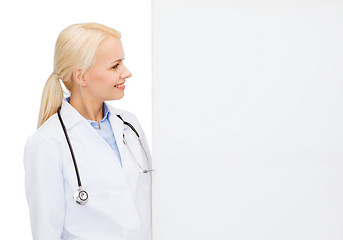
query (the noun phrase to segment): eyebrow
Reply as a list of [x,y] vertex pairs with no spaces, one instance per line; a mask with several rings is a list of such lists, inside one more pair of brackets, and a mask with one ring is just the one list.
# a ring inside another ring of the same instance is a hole
[[124,60],[125,58],[124,56],[123,59],[119,59],[112,62],[112,64],[118,61]]

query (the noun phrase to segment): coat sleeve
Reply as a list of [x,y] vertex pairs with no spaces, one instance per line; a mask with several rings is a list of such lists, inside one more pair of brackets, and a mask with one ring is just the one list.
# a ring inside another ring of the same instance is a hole
[[61,153],[58,149],[58,144],[51,139],[36,132],[30,136],[27,140],[24,151],[25,186],[25,192],[29,208],[32,235],[34,240],[60,240],[63,231],[65,210],[64,199],[64,183],[61,162]]

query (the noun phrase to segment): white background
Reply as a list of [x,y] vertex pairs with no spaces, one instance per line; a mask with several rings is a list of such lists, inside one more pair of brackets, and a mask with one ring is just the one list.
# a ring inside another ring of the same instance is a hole
[[68,1],[63,0],[55,1],[21,1],[1,1],[0,6],[0,20],[1,38],[0,42],[1,86],[0,102],[1,112],[0,125],[1,123],[0,180],[1,197],[0,202],[0,219],[1,239],[31,239],[31,233],[28,208],[25,195],[24,184],[23,150],[27,137],[36,130],[42,91],[46,81],[53,70],[53,58],[55,43],[59,33],[66,27],[74,23],[91,22],[98,22],[118,30],[122,33],[122,43],[126,57],[125,62],[132,75],[126,82],[125,96],[121,100],[108,102],[114,106],[128,110],[136,114],[146,134],[151,147],[151,54],[151,1],[134,0],[118,1],[90,1],[86,0]]
[[285,1],[229,1],[153,0],[153,56],[153,127],[154,167],[157,171],[154,176],[154,240],[192,239],[203,240],[305,240],[343,240],[343,39],[343,1]]
[[343,138],[342,55],[343,29],[342,4],[338,1],[246,1],[213,1],[153,0],[153,110],[153,130],[151,134],[150,1],[123,1],[13,1],[0,4],[1,34],[0,55],[2,87],[1,100],[1,117],[0,186],[1,190],[0,211],[1,237],[12,239],[31,239],[28,210],[24,193],[23,149],[26,139],[36,128],[41,94],[46,80],[52,71],[54,45],[59,32],[72,23],[96,21],[121,31],[127,66],[134,75],[127,82],[125,98],[110,103],[134,112],[140,120],[150,143],[153,136],[154,176],[154,239],[255,239],[325,239],[336,240],[343,238],[343,197],[342,178]]

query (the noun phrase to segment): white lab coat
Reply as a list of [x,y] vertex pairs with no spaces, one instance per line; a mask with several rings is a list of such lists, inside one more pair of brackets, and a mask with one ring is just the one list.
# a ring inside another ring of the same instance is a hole
[[151,155],[145,135],[140,124],[134,114],[124,110],[116,108],[106,103],[111,112],[110,121],[122,160],[123,168],[121,167],[119,159],[109,145],[80,113],[64,99],[61,108],[61,116],[69,135],[74,152],[83,188],[90,195],[87,205],[78,205],[73,198],[74,193],[78,188],[77,178],[70,151],[63,130],[56,113],[50,117],[47,121],[28,138],[25,147],[24,157],[25,179],[25,191],[29,208],[33,240],[151,240],[151,216],[151,172],[143,174],[123,142],[123,130],[127,141],[137,160],[143,168],[147,169],[147,161],[144,153],[134,132],[115,115],[120,114],[124,120],[132,124],[139,133],[148,156],[149,163],[151,168]]

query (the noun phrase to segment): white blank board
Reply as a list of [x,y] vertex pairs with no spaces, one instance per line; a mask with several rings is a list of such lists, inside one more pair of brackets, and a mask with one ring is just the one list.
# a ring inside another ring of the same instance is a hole
[[155,171],[153,177],[153,235],[155,240],[213,240],[305,240],[339,240],[343,239],[343,38],[343,3],[338,1],[277,1],[261,1],[259,6],[252,1],[198,1],[181,1],[153,0],[153,55],[153,155]]

